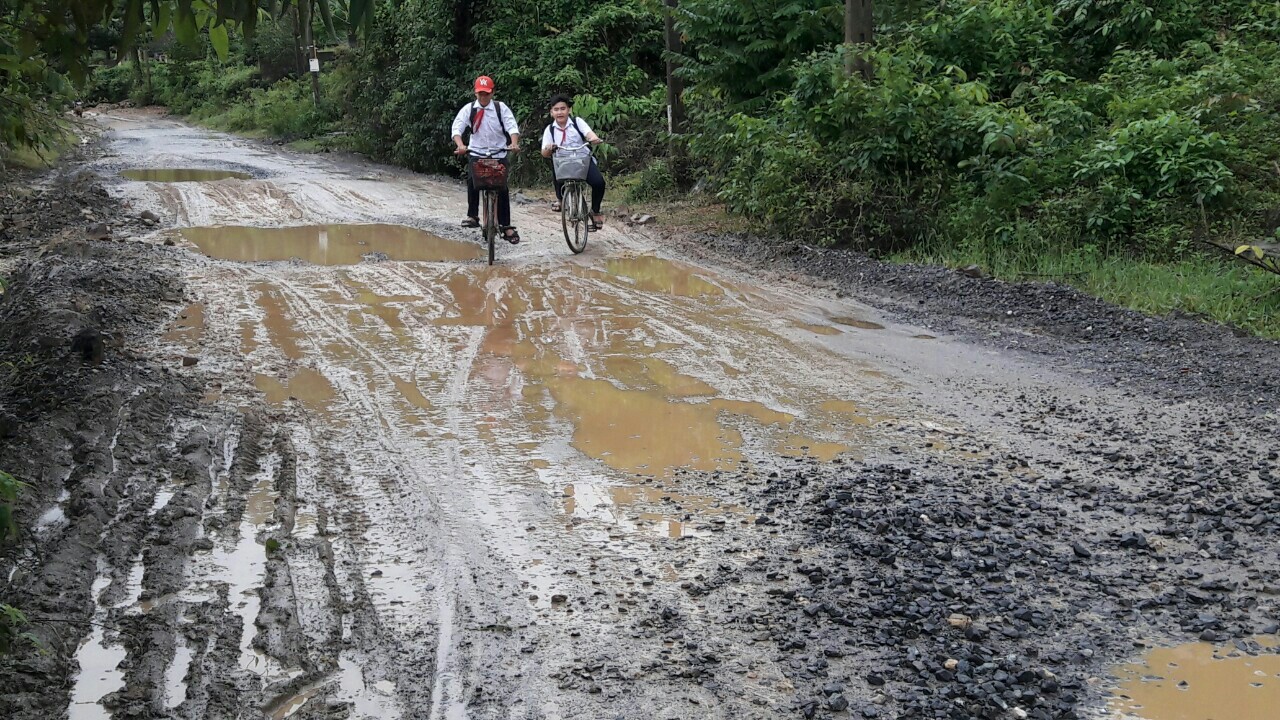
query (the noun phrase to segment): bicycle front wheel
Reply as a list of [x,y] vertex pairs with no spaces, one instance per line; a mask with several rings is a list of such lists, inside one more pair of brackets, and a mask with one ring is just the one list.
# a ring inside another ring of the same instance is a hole
[[580,254],[585,250],[587,239],[586,216],[582,209],[586,206],[581,182],[566,182],[561,205],[562,226],[566,242],[570,250],[575,254]]
[[498,230],[497,225],[497,193],[492,191],[486,191],[483,196],[484,218],[483,231],[488,247],[488,265],[493,265],[495,261],[495,247]]

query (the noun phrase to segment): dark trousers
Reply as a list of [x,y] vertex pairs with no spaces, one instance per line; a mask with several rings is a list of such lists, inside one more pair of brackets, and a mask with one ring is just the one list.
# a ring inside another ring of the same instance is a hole
[[[508,188],[503,188],[498,194],[498,225],[505,227],[511,225],[510,200]],[[470,174],[468,171],[467,178],[468,208],[467,217],[474,218],[479,218],[479,191],[473,187]],[[508,158],[502,158],[503,165],[508,165]]]
[[[601,206],[605,193],[605,181],[599,170],[596,162],[593,157],[586,181],[591,188],[591,202],[593,214],[600,214]],[[557,199],[561,199],[564,181],[555,180],[555,188]]]

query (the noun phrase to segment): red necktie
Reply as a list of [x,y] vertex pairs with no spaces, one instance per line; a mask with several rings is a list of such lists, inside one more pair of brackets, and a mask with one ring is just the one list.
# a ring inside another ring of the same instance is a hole
[[473,129],[473,133],[478,131],[480,129],[483,117],[485,112],[485,108],[481,107],[476,114]]
[[567,144],[567,126],[564,128],[562,128],[562,145]]

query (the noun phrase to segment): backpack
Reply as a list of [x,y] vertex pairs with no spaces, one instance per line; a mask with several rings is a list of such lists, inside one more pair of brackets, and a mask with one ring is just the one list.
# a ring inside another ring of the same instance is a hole
[[[570,120],[577,131],[584,144],[588,144],[585,134],[581,129],[581,127],[578,123],[578,119],[576,116],[570,115]],[[552,137],[554,144],[554,130],[555,124],[552,122],[551,127],[553,128]]]
[[[461,136],[464,143],[469,145],[475,122],[476,115],[479,108],[472,102],[468,123]],[[508,132],[502,119],[502,111],[508,108],[499,101],[494,100],[494,103],[497,107],[499,115],[499,125],[509,147],[511,144],[511,134]]]

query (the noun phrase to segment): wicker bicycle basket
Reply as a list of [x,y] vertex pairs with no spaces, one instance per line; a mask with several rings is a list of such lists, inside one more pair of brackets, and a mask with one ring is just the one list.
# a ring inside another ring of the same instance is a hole
[[573,149],[560,148],[552,157],[556,180],[583,180],[587,177],[591,163],[591,153],[587,148]]
[[473,187],[478,190],[500,190],[507,187],[507,166],[498,158],[471,158],[469,164],[469,172]]

